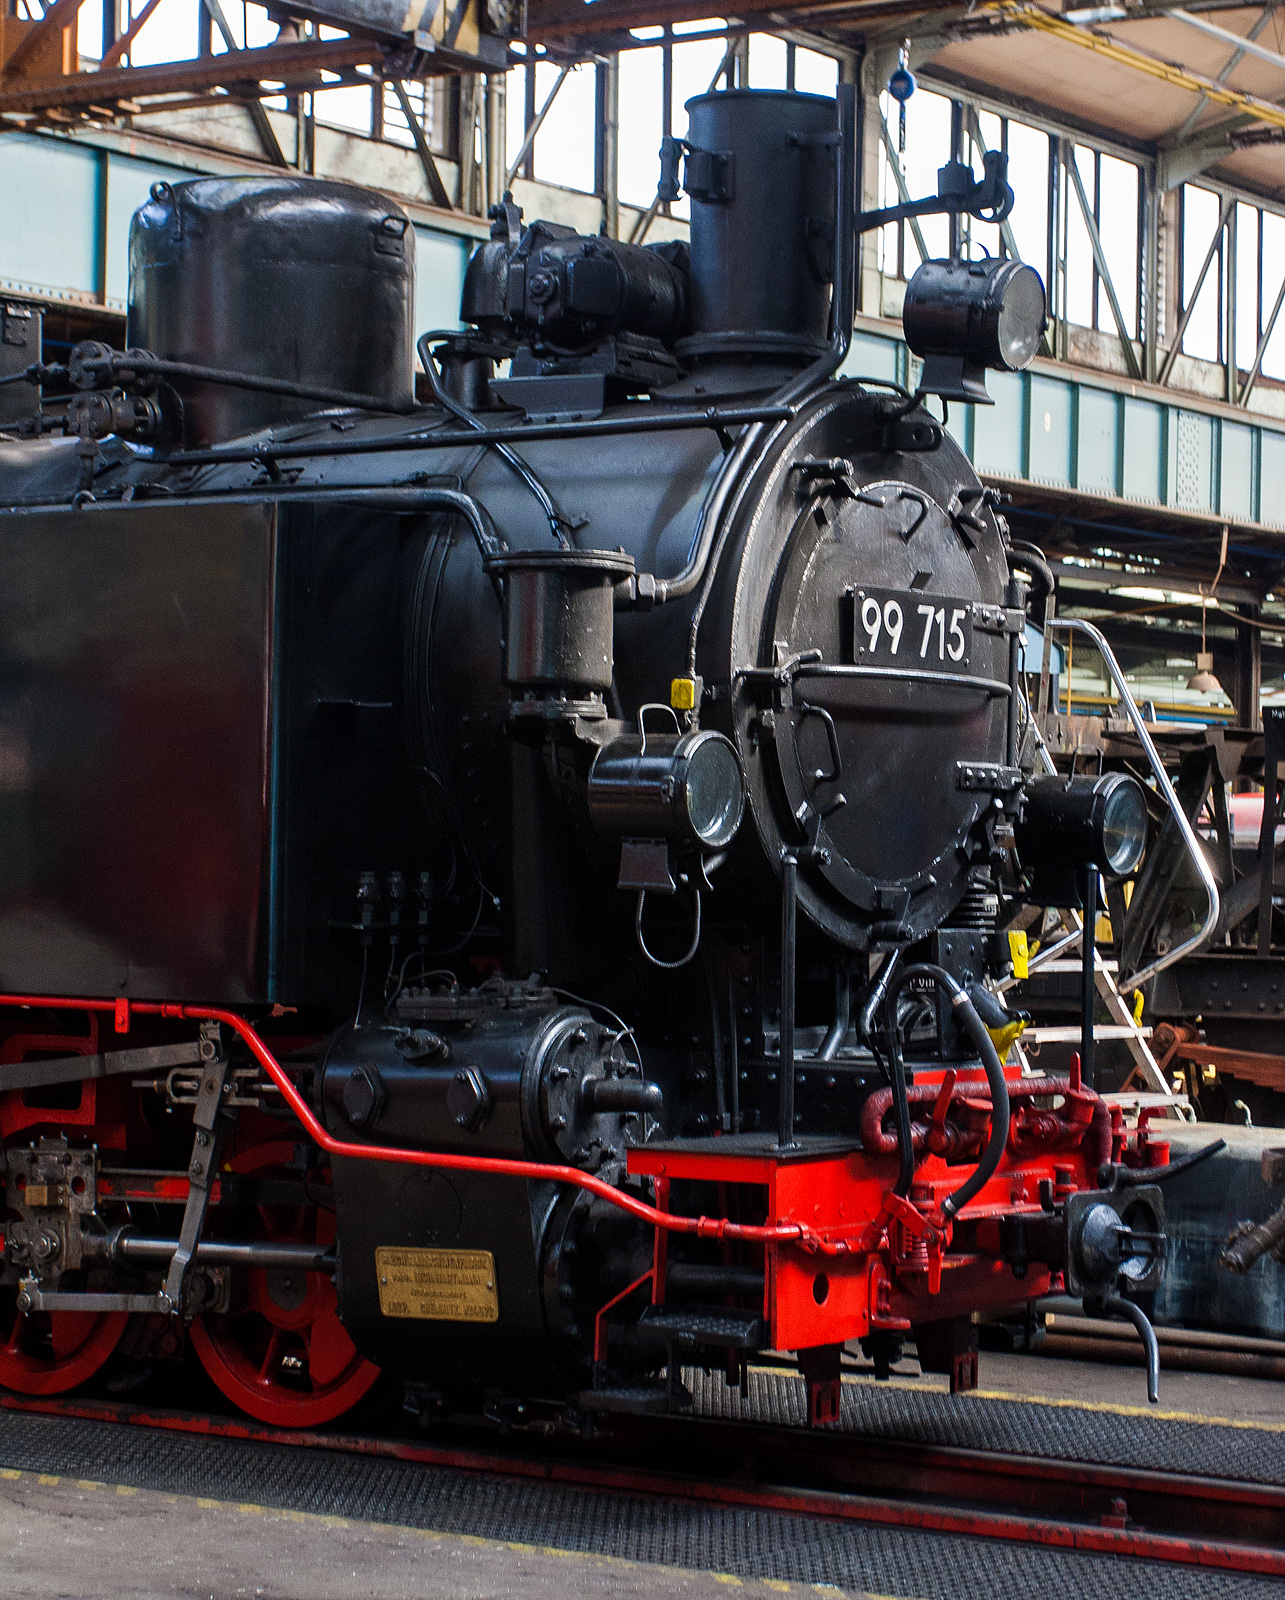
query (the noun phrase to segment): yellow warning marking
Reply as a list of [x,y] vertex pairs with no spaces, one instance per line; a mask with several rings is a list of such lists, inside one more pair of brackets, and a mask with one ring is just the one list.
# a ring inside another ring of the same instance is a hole
[[100,1483],[92,1480],[77,1480],[77,1488],[84,1490],[95,1490],[104,1486]]
[[1148,1405],[1134,1405],[1110,1402],[1096,1402],[1064,1397],[1051,1397],[979,1389],[972,1392],[980,1399],[997,1399],[1060,1408],[1070,1408],[1129,1417],[1147,1417],[1160,1420],[1189,1422],[1194,1424],[1231,1427],[1243,1430],[1285,1433],[1285,1421],[1272,1422],[1233,1418],[1176,1410],[1164,1410]]
[[764,1578],[762,1581],[768,1588],[778,1592],[790,1592],[791,1586],[788,1581],[770,1578]]
[[263,1514],[264,1509],[261,1505],[250,1503],[242,1503],[237,1506],[237,1510],[242,1513],[249,1514]]
[[61,1480],[58,1475],[41,1474],[38,1478],[38,1483],[43,1486],[58,1486]]
[[729,1574],[717,1572],[713,1574],[715,1581],[723,1584],[735,1586],[743,1586],[743,1580],[736,1576]]
[[[961,1399],[1000,1400],[1063,1409],[1076,1409],[1125,1417],[1147,1417],[1160,1420],[1190,1422],[1195,1424],[1231,1427],[1243,1430],[1285,1433],[1285,1421],[1265,1421],[1162,1409],[1149,1405],[1139,1405],[978,1388]],[[940,1384],[921,1379],[894,1377],[886,1381],[884,1387],[927,1393],[946,1393],[944,1379]],[[873,1387],[878,1381],[870,1374],[844,1374],[844,1382]]]
[[218,1499],[202,1498],[198,1498],[197,1504],[200,1509],[209,1510],[214,1510],[221,1509],[222,1504]]
[[20,1479],[22,1475],[21,1471],[17,1469],[4,1468],[0,1470],[0,1479],[11,1481]]
[[117,1485],[115,1492],[121,1496],[132,1496],[139,1492],[136,1488],[129,1486]]

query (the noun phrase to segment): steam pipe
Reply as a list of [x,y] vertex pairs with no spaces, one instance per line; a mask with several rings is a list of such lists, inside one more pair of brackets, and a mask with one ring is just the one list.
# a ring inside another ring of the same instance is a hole
[[1219,890],[1202,847],[1178,798],[1112,649],[1099,628],[1082,618],[1051,618],[1047,627],[1086,634],[1096,646],[1149,763],[1161,795],[1186,846],[1207,897],[1206,914],[1199,931],[1144,968],[1117,982],[1122,993],[1141,987],[1160,972],[1207,943],[1214,933],[1220,914]]
[[829,1062],[835,1058],[848,1031],[851,1011],[851,975],[846,964],[841,962],[835,967],[835,1006],[834,1019],[817,1055],[817,1060]]
[[516,424],[506,427],[485,427],[475,416],[471,433],[447,430],[438,425],[430,432],[417,430],[394,437],[371,437],[225,446],[175,452],[155,459],[165,465],[184,466],[247,463],[454,448],[472,444],[499,444],[600,437],[706,428],[720,431],[752,423],[788,421],[795,413],[791,405],[775,403],[756,407],[708,407],[701,410],[653,414],[656,408],[640,406],[635,414],[562,423]]
[[1150,1321],[1139,1306],[1116,1296],[1107,1296],[1100,1299],[1086,1297],[1084,1303],[1086,1312],[1091,1315],[1106,1315],[1133,1323],[1143,1344],[1146,1357],[1148,1401],[1157,1404],[1159,1397],[1159,1346],[1155,1331]]
[[233,1030],[280,1091],[287,1105],[319,1148],[332,1156],[450,1171],[465,1171],[566,1184],[588,1191],[648,1225],[696,1237],[762,1243],[793,1243],[829,1254],[843,1253],[845,1241],[830,1242],[803,1223],[745,1224],[708,1216],[689,1217],[660,1210],[601,1178],[574,1167],[503,1157],[489,1157],[361,1144],[335,1137],[325,1129],[293,1081],[252,1025],[241,1015],[221,1007],[95,998],[0,994],[0,1005],[18,1008],[81,1010],[96,1013],[128,1012],[180,1021],[213,1021]]

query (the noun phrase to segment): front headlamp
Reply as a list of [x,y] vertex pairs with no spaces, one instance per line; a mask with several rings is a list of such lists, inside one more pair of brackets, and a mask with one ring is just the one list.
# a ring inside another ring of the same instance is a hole
[[1148,814],[1144,791],[1134,778],[1119,772],[1090,777],[1047,777],[1032,784],[1016,824],[1016,841],[1021,862],[1030,880],[1033,900],[1046,905],[1080,907],[1086,871],[1095,869],[1114,879],[1128,876],[1138,868],[1145,852],[1148,830]]

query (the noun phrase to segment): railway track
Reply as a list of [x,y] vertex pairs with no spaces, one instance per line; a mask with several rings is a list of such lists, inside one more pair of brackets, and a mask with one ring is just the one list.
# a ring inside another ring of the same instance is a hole
[[1123,1556],[1189,1568],[1285,1578],[1285,1486],[1168,1471],[869,1438],[852,1431],[820,1431],[700,1418],[609,1418],[588,1440],[571,1435],[482,1434],[480,1429],[443,1428],[435,1438],[282,1430],[250,1421],[99,1399],[32,1399],[0,1394],[0,1408],[14,1412],[396,1460],[464,1473],[573,1486],[604,1493],[757,1509],[785,1515],[981,1539],[1088,1554]]

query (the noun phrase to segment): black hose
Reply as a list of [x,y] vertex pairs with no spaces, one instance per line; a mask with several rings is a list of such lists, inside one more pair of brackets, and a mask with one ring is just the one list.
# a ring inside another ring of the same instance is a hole
[[1103,1163],[1097,1172],[1099,1187],[1110,1189],[1164,1182],[1208,1159],[1226,1148],[1226,1140],[1219,1138],[1203,1148],[1160,1167],[1148,1168],[1130,1168],[1109,1162]]
[[1022,541],[1013,541],[1007,552],[1009,569],[1024,572],[1034,580],[1034,585],[1041,598],[1051,598],[1055,590],[1056,580],[1051,568],[1039,548]]
[[[549,493],[524,458],[508,445],[497,443],[494,447],[503,460],[510,466],[540,504],[555,539],[562,549],[572,548],[565,532],[568,521],[557,508]],[[486,432],[486,425],[445,391],[431,346],[433,340],[444,337],[441,333],[429,332],[420,337],[417,348],[436,401],[442,408],[474,430]]]
[[1010,1104],[1003,1066],[993,1042],[970,998],[955,978],[933,963],[916,963],[901,970],[889,986],[885,1003],[892,1062],[892,1088],[896,1112],[901,1166],[895,1194],[907,1195],[913,1175],[913,1155],[908,1102],[896,1020],[896,1005],[902,989],[917,977],[928,977],[950,997],[958,1021],[976,1047],[990,1086],[992,1106],[990,1137],[973,1174],[941,1204],[943,1215],[950,1219],[973,1198],[996,1171],[1007,1144],[1010,1124]]

